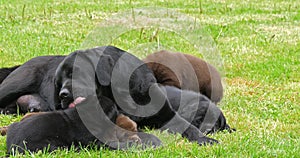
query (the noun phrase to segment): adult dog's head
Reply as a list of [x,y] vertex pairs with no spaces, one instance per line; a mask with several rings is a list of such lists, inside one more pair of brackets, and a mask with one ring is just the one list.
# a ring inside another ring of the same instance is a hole
[[151,100],[148,93],[150,85],[156,81],[156,80],[152,73],[143,62],[134,56],[122,50],[112,46],[107,46],[103,47],[98,47],[91,49],[75,51],[66,57],[62,63],[57,68],[55,77],[56,103],[62,106],[56,107],[64,109],[69,107],[73,107],[83,99],[90,95],[103,95],[115,100],[116,98],[120,98],[126,103],[129,96],[131,96],[134,101],[139,104],[146,104]]

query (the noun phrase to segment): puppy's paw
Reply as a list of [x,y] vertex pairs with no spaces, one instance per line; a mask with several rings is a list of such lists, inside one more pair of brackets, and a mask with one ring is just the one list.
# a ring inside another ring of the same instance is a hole
[[4,127],[0,127],[0,132],[1,136],[5,136],[7,134],[8,126],[2,126]]
[[155,148],[159,147],[163,145],[160,139],[157,137],[155,135],[142,132],[138,132],[137,134],[141,140],[142,142],[142,148]]
[[128,140],[131,140],[136,143],[141,144],[142,142],[140,138],[137,134],[131,136],[130,137],[129,135]]
[[235,132],[237,130],[235,128],[231,128],[228,124],[226,124],[224,130],[226,130],[230,133]]

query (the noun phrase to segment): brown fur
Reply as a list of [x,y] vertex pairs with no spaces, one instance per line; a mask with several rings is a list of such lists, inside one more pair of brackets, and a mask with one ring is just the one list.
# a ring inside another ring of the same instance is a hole
[[32,116],[42,114],[46,112],[31,112],[33,113],[28,113],[24,115],[20,121],[22,121]]
[[144,59],[148,66],[153,72],[156,78],[158,83],[165,85],[174,86],[181,89],[185,89],[190,90],[204,94],[214,102],[216,103],[220,101],[223,96],[223,87],[221,81],[221,77],[219,73],[216,68],[211,65],[203,60],[194,56],[187,54],[179,53],[175,53],[163,50],[149,55]]
[[2,126],[4,127],[0,127],[0,132],[1,136],[5,136],[7,134],[8,126]]
[[135,140],[133,141],[141,143],[141,140],[137,134],[138,130],[137,131],[137,126],[136,122],[135,122],[128,117],[122,114],[119,114],[116,120],[116,125],[122,128],[122,130],[116,130],[117,136],[120,141],[125,141],[121,139],[124,138],[126,138],[130,140]]

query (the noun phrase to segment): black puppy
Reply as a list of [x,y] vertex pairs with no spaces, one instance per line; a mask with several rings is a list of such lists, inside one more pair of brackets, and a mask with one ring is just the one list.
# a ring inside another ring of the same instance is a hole
[[99,96],[105,96],[114,101],[117,105],[119,110],[134,121],[141,127],[146,126],[163,129],[167,129],[172,132],[180,133],[190,141],[195,141],[201,145],[214,143],[218,141],[204,136],[199,129],[187,121],[176,113],[169,103],[166,96],[160,89],[152,72],[142,61],[130,54],[122,50],[112,46],[108,46],[106,47],[99,47],[91,49],[75,51],[65,58],[63,62],[60,63],[55,75],[56,93],[57,98],[55,104],[60,104],[63,109],[73,106],[74,100],[79,97],[85,97],[94,93]]
[[160,86],[165,91],[172,106],[178,113],[181,116],[193,125],[199,128],[201,132],[208,134],[209,133],[213,133],[217,131],[228,130],[230,133],[232,129],[226,122],[226,119],[221,110],[205,96],[199,93],[192,91],[186,90],[182,90],[172,86]]
[[[38,99],[36,100],[42,100],[44,101],[42,109],[46,111],[53,110],[55,109],[54,98],[54,80],[55,71],[60,62],[66,57],[64,56],[41,56],[32,59],[20,66],[10,68],[6,68],[0,69],[0,76],[4,79],[0,87],[0,110],[4,113],[15,113],[17,110],[17,105],[16,103],[17,99],[24,95],[29,94],[34,94]],[[28,110],[23,111],[20,109],[22,114],[28,112]],[[34,108],[33,111],[37,111]]]
[[[7,132],[7,148],[8,154],[13,154],[17,151],[23,154],[26,150],[34,152],[45,149],[49,151],[52,151],[59,148],[69,148],[72,144],[76,147],[82,146],[83,147],[94,144],[98,147],[105,146],[111,149],[120,149],[124,150],[137,144],[138,143],[127,138],[118,138],[119,135],[113,131],[117,130],[112,122],[115,122],[118,115],[117,108],[111,100],[103,96],[101,97],[89,97],[80,103],[79,101],[75,108],[71,108],[61,111],[49,112],[45,112],[28,117],[21,121],[10,125]],[[156,147],[162,145],[159,139],[153,135],[139,132],[137,134],[141,141],[143,147]],[[101,107],[97,108],[98,105],[94,104],[98,101],[100,102]],[[87,129],[88,126],[93,126],[92,130]],[[124,134],[120,136],[128,136],[128,134]],[[127,141],[120,142],[121,139]]]

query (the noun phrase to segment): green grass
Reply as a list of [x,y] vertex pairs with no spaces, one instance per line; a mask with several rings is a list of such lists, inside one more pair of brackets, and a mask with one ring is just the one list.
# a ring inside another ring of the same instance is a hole
[[[222,59],[224,68],[219,67],[223,74],[226,85],[224,98],[220,105],[226,116],[230,125],[238,130],[233,133],[218,133],[212,136],[220,141],[219,145],[199,147],[197,144],[189,142],[177,135],[172,135],[151,130],[150,132],[160,137],[166,146],[155,150],[139,151],[111,151],[104,149],[99,150],[91,149],[84,149],[79,152],[72,150],[68,151],[62,150],[51,153],[42,152],[26,156],[47,157],[165,157],[300,157],[300,118],[300,25],[300,2],[280,0],[269,1],[265,0],[243,1],[202,0],[196,2],[188,0],[176,0],[167,2],[159,1],[107,1],[103,2],[89,1],[60,1],[50,0],[32,1],[0,0],[0,67],[5,67],[20,64],[36,56],[45,55],[67,54],[81,47],[89,33],[93,30],[106,18],[118,12],[149,6],[171,8],[176,9],[182,13],[198,19],[202,27],[201,35],[208,34],[214,41]],[[149,42],[157,44],[158,39],[151,39],[155,28],[151,28],[141,34],[139,29],[130,31],[110,41],[115,45],[127,50],[141,46],[146,47]],[[162,29],[157,35],[160,42],[178,51],[194,54],[202,57],[188,41],[184,40],[178,35]],[[0,115],[0,126],[7,125],[20,119],[20,116],[10,116]],[[5,141],[6,137],[0,137],[0,156],[5,155],[6,149]],[[140,58],[144,57],[145,53],[137,54]]]

